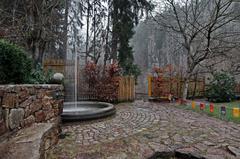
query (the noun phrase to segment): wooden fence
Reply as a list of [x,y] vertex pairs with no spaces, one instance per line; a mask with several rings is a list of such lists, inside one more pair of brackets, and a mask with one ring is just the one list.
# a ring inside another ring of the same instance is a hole
[[[172,94],[176,97],[181,98],[182,96],[183,89],[184,85],[184,81],[181,79],[176,77],[170,78],[165,77],[159,81],[157,80],[159,79],[150,76],[149,78],[148,76],[148,91],[149,96],[153,97],[166,98],[167,98],[168,94]],[[193,97],[191,96],[199,97],[203,97],[205,93],[205,82],[204,78],[200,78],[197,80],[190,80],[189,85],[188,93],[188,97]]]
[[121,76],[119,77],[115,77],[112,83],[107,84],[98,86],[96,87],[89,85],[85,81],[81,81],[85,78],[79,79],[78,90],[78,100],[94,100],[109,101],[114,102],[133,101],[135,98],[135,81],[134,77],[126,76]]
[[[75,88],[74,84],[75,78],[74,61],[70,60],[66,61],[53,59],[48,59],[43,62],[44,69],[45,71],[50,70],[54,72],[59,72],[64,74],[65,78],[65,100],[68,101],[72,101],[74,98],[74,93],[73,93]],[[120,102],[123,101],[133,101],[135,98],[135,78],[130,76],[122,76],[117,78],[116,82],[118,82],[118,87],[115,89],[111,90],[111,88],[107,88],[108,86],[105,88],[111,91],[106,91],[104,92],[110,96],[115,93],[117,97],[116,101]],[[85,67],[78,62],[77,77],[77,84],[78,82],[77,88],[78,100],[99,100],[99,94],[95,91],[90,89],[90,87],[86,82],[83,68]]]
[[133,101],[135,98],[135,78],[131,76],[126,76],[124,77],[120,77],[119,81],[118,94],[118,101]]
[[236,95],[240,95],[240,83],[238,83],[237,85],[236,83],[235,90],[234,91]]
[[44,60],[43,65],[44,71],[51,70],[55,72],[57,72],[65,74],[65,62],[63,60],[47,59],[49,60]]

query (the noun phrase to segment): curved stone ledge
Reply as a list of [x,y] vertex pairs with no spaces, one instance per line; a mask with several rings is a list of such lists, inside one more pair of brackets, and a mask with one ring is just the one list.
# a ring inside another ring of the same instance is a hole
[[63,121],[82,120],[96,119],[106,117],[112,115],[116,113],[116,110],[112,104],[103,102],[97,102],[85,101],[81,101],[83,102],[79,102],[73,103],[75,102],[70,102],[64,103],[64,105],[63,112],[61,116],[63,120]]
[[15,135],[9,139],[0,144],[0,154],[1,154],[0,158],[9,159],[17,159],[15,158],[24,159],[34,159],[45,158],[45,151],[49,149],[49,148],[57,143],[58,139],[59,130],[57,126],[52,123],[36,123],[31,126],[27,128],[21,130]]

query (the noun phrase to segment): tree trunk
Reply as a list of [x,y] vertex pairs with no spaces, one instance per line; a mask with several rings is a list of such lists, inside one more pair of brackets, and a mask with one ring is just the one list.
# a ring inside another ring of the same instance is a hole
[[185,100],[187,99],[188,90],[189,84],[189,78],[187,77],[184,81],[183,95],[182,99],[183,97],[183,100]]
[[110,28],[109,30],[110,20],[110,6],[109,8],[110,4],[110,0],[108,0],[108,8],[109,6],[108,10],[107,23],[106,41],[105,49],[104,62],[104,72],[105,70],[106,65],[109,55],[109,32]]
[[197,82],[198,74],[199,73],[196,73],[194,79],[194,89],[192,97],[192,99],[195,99],[196,92],[197,84],[198,80]]
[[32,53],[33,57],[32,55],[34,61],[34,65],[35,69],[36,67],[40,62],[39,59],[40,61],[39,56],[40,52],[39,51],[39,47],[40,45],[38,41],[33,41],[32,44],[33,42],[32,47]]
[[15,25],[15,18],[16,14],[15,16],[16,13],[17,1],[14,1],[14,3],[12,13],[12,27],[16,26]]
[[191,59],[192,52],[193,48],[192,50],[192,45],[187,42],[186,41],[186,46],[188,46],[187,49],[187,56],[188,54],[187,61],[187,68],[186,75],[184,79],[184,84],[183,93],[183,97],[182,95],[183,100],[186,100],[188,95],[189,82],[193,71],[195,66],[193,68],[193,65]]
[[96,64],[96,59],[97,59],[96,55],[97,57],[96,52],[96,11],[95,2],[94,0],[93,9],[93,15],[94,13],[93,18],[93,49],[94,57],[93,55],[94,59],[93,59]]
[[111,52],[112,56],[112,59],[115,60],[117,59],[117,49],[118,39],[117,30],[118,16],[117,18],[118,14],[118,10],[117,3],[116,1],[118,0],[113,0],[113,4],[112,19],[113,23],[112,30],[112,48]]
[[112,52],[111,50],[112,54],[112,59],[116,60],[117,58],[117,35],[115,31],[115,29],[113,29],[112,38]]
[[88,3],[87,14],[87,26],[86,41],[86,50],[85,59],[85,63],[87,63],[88,53],[88,49],[89,35],[89,23],[90,9],[90,4],[89,0],[86,2]]
[[64,33],[65,31],[64,36],[65,36],[64,39],[64,46],[63,46],[65,51],[66,51],[64,55],[64,60],[66,63],[67,55],[67,48],[68,44],[67,46],[68,42],[68,16],[69,8],[69,4],[68,0],[65,0],[65,13],[64,17],[65,15],[64,19],[65,17],[64,21],[65,19],[64,24]]
[[46,41],[42,42],[39,46],[39,50],[38,63],[40,63],[42,66],[43,63],[44,55],[46,48],[47,42]]

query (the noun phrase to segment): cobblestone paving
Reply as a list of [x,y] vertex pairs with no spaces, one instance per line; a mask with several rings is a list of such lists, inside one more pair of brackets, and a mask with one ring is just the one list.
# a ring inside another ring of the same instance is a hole
[[63,132],[66,136],[65,138],[60,140],[57,146],[53,149],[48,151],[47,158],[58,158],[97,159],[101,158],[114,159],[120,159],[124,158],[135,159],[148,158],[157,152],[171,153],[174,152],[182,154],[192,155],[197,158],[222,159],[228,158],[233,159],[240,159],[240,125],[226,122],[189,111],[176,108],[176,107],[165,104],[152,103],[140,101],[136,101],[135,103],[127,104],[120,104],[116,106],[117,110],[117,114],[115,116],[96,121],[64,124],[63,128]]

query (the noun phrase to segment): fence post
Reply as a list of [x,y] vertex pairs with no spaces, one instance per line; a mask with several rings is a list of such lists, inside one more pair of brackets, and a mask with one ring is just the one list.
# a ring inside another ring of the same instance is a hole
[[128,76],[128,85],[127,83],[128,89],[129,99],[127,100],[131,100],[131,91],[130,84],[131,86],[130,82],[130,78],[132,77]]
[[151,97],[152,95],[152,76],[150,75],[148,75],[148,96]]
[[133,88],[132,86],[133,90],[133,100],[135,100],[135,77],[132,77],[132,82]]

